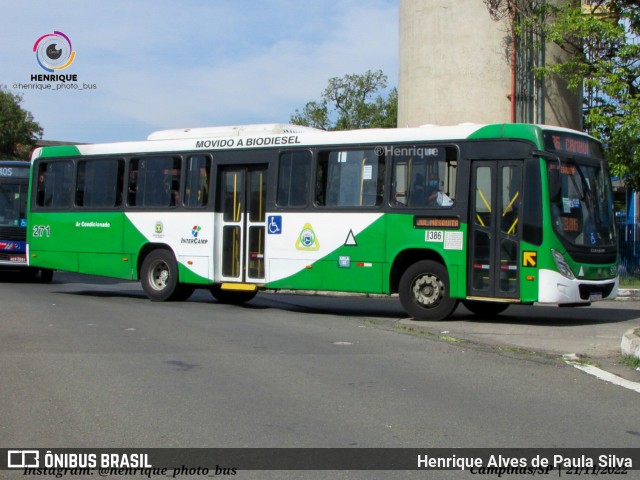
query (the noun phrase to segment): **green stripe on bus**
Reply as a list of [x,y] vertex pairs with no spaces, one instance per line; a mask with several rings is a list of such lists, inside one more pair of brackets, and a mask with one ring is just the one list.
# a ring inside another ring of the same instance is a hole
[[80,152],[76,146],[72,145],[63,145],[61,146],[53,146],[42,148],[40,158],[64,157],[79,156]]
[[543,141],[540,127],[534,125],[522,124],[496,124],[484,126],[480,128],[468,137],[470,139],[491,139],[512,138],[520,140],[528,140],[537,146],[537,148],[543,148]]

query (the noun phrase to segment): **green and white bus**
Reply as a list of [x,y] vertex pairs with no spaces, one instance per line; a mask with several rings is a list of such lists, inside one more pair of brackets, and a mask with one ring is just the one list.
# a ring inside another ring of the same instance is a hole
[[274,124],[158,131],[145,141],[107,144],[44,147],[34,151],[30,196],[28,255],[31,266],[142,281],[144,292],[154,301],[186,300],[196,288],[208,288],[219,302],[240,303],[252,299],[259,290],[335,291],[398,295],[404,310],[416,320],[439,320],[448,317],[460,302],[479,315],[495,315],[512,305],[540,303],[576,306],[616,296],[618,287],[616,242],[610,175],[598,141],[574,130],[527,124],[471,125],[329,132],[299,126]]

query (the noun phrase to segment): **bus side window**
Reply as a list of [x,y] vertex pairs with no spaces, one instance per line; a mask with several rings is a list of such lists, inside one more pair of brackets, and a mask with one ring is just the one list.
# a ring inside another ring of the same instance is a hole
[[62,208],[69,207],[71,203],[73,179],[73,164],[71,160],[51,162],[41,162],[38,168],[38,181],[36,189],[36,205],[41,207],[58,208]]
[[279,207],[302,208],[307,205],[307,200],[311,175],[311,152],[307,151],[294,151],[283,153],[280,157],[278,175],[278,183],[276,203]]
[[128,189],[128,206],[137,206],[138,188],[138,167],[139,159],[132,159],[130,163],[129,170]]
[[129,174],[129,205],[139,207],[160,208],[175,207],[179,202],[180,174],[181,159],[177,157],[145,157],[131,159]]
[[450,146],[411,145],[407,146],[395,146],[392,150],[394,151],[390,203],[392,207],[435,208],[448,207],[454,205],[456,183],[457,149]]
[[523,220],[523,240],[530,243],[538,246],[542,244],[543,236],[542,202],[540,201],[542,195],[540,165],[538,159],[527,159],[525,163],[524,193],[523,206],[523,211],[527,214],[522,216]]
[[187,158],[187,165],[186,180],[184,196],[184,206],[188,208],[197,208],[204,207],[208,204],[209,194],[209,185],[211,162],[210,157],[203,155],[194,155]]
[[38,173],[36,191],[36,206],[44,206],[46,201],[45,199],[46,195],[45,185],[45,181],[47,173],[47,163],[40,163],[38,167]]
[[121,193],[123,174],[124,176],[124,161],[121,159],[97,159],[89,161],[83,160],[78,162],[77,170],[76,193],[76,205],[91,208],[109,208],[120,206],[122,198]]
[[356,150],[321,152],[319,156],[316,177],[316,202],[317,206],[340,207],[372,207],[380,205],[382,201],[384,182],[384,157],[377,155],[375,150],[371,149]]

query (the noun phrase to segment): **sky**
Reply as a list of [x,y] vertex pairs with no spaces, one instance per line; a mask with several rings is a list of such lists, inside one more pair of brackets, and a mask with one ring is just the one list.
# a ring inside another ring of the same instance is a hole
[[[23,97],[22,107],[31,113],[44,130],[43,139],[86,143],[143,140],[153,131],[164,129],[264,123],[288,123],[291,116],[310,100],[319,100],[329,78],[381,69],[388,77],[389,86],[397,86],[398,68],[398,0],[338,0],[334,2],[319,0],[173,0],[120,0],[102,1],[0,0],[0,30],[3,40],[0,44],[0,84]],[[57,82],[32,80],[32,75],[50,74],[39,65],[33,48],[39,38],[54,31],[63,32],[69,39],[76,56],[69,67],[52,72],[57,75],[77,75],[78,90],[55,90]],[[34,90],[33,85],[53,84],[51,90]]]

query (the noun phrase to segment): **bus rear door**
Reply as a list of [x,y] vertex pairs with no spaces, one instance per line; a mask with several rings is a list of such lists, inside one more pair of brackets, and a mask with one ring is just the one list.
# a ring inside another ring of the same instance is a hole
[[223,282],[264,284],[265,274],[265,238],[267,186],[267,165],[235,165],[233,166],[222,166],[218,176],[221,212],[220,241],[216,242],[215,264],[219,266],[217,274]]

